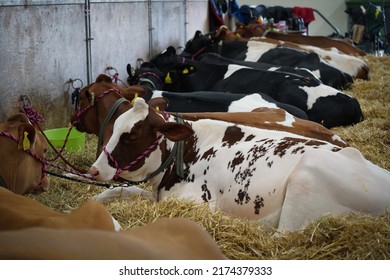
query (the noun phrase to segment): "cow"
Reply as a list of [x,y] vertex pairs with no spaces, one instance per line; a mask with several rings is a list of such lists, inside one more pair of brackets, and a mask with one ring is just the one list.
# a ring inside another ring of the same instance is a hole
[[[113,134],[97,160],[91,166],[89,172],[92,178],[105,181],[114,179],[119,177],[135,183],[146,180],[151,184],[153,194],[157,202],[172,196],[182,199],[188,199],[207,203],[212,211],[220,210],[234,216],[246,218],[277,229],[281,231],[302,229],[325,213],[339,215],[349,212],[376,215],[384,214],[390,206],[390,173],[366,160],[359,151],[351,147],[341,148],[326,142],[283,131],[265,130],[223,121],[204,119],[193,122],[187,121],[183,123],[177,122],[174,118],[159,114],[156,110],[148,106],[143,98],[137,98],[132,108],[119,116],[115,122]],[[128,190],[134,194],[136,186]]]
[[[113,109],[120,99],[133,100],[137,96],[147,100],[150,105],[154,107],[158,107],[160,111],[165,111],[169,106],[164,98],[153,98],[147,97],[148,91],[140,91],[134,92],[132,86],[127,89],[118,89],[107,76],[99,75],[95,83],[90,84],[80,92],[80,106],[78,111],[72,116],[71,121],[79,131],[85,131],[99,136],[104,135],[103,139],[99,141],[101,145],[105,145],[112,134],[113,126],[115,120],[118,116],[132,107],[131,102],[125,101],[117,108],[115,114],[108,118]],[[179,113],[183,119],[196,120],[213,118],[211,119],[225,120],[261,128],[273,130],[277,129],[290,131],[302,135],[329,142],[342,147],[349,146],[345,141],[321,125],[316,123],[292,116],[284,110],[272,107],[269,103],[267,107],[256,108],[258,107],[244,103],[246,110],[249,106],[253,106],[252,112],[242,113],[198,113],[194,114],[188,113]],[[230,106],[230,111],[242,111],[240,103],[233,102]],[[243,101],[256,104],[256,98],[252,99],[251,94],[241,100]],[[96,97],[93,106],[91,106],[91,99],[92,91]],[[103,129],[103,124],[107,125]],[[202,106],[209,106],[205,104]]]
[[284,47],[274,47],[271,45],[262,44],[267,47],[263,49],[255,48],[262,46],[258,43],[252,43],[253,41],[246,42],[234,41],[224,41],[221,48],[221,55],[224,57],[237,60],[257,62],[260,63],[270,63],[287,67],[296,67],[300,69],[308,69],[319,79],[326,85],[331,86],[337,89],[341,89],[349,87],[354,82],[351,76],[330,65],[315,53],[307,53],[292,48]]
[[[285,47],[306,53],[315,53],[330,65],[340,70],[355,79],[369,79],[369,67],[361,58],[351,55],[344,54],[337,51],[326,50],[319,47],[278,40],[265,37],[253,37],[249,39],[237,39],[237,36],[231,36],[229,30],[224,30],[216,34],[222,38],[217,38],[224,42],[231,40],[243,43],[253,42],[258,42],[249,44],[248,57],[259,59],[261,55],[270,50],[277,47]],[[222,45],[221,55],[222,53],[224,48]],[[249,61],[255,61],[254,59]]]
[[[179,63],[177,55],[175,53],[164,51],[159,58],[153,61],[166,62],[166,66],[162,65],[161,68],[168,67],[173,67],[167,74],[170,80],[165,79],[164,83],[168,85],[171,90],[180,92],[201,91],[214,91],[250,94],[250,93],[261,92],[268,95],[277,101],[295,106],[304,111],[308,116],[309,120],[323,124],[327,128],[338,126],[354,124],[363,120],[363,115],[358,101],[354,98],[331,87],[320,83],[317,79],[313,79],[290,73],[275,71],[269,71],[250,68],[246,66],[236,64],[208,63],[205,61],[187,60]],[[156,65],[159,70],[161,65]]]
[[324,36],[305,36],[300,34],[277,32],[265,30],[261,24],[254,22],[245,25],[237,23],[234,33],[241,37],[245,38],[258,37],[264,37],[273,39],[281,41],[285,41],[294,43],[302,45],[309,45],[329,50],[335,49],[339,52],[349,55],[358,56],[365,56],[366,54],[364,51],[354,46],[352,41],[344,39],[331,38]]
[[[307,114],[302,110],[292,105],[279,102],[268,95],[259,92],[252,94],[227,94],[226,92],[208,91],[175,92],[173,91],[162,91],[162,86],[156,86],[156,79],[160,81],[164,79],[162,72],[155,67],[153,68],[150,67],[151,63],[143,63],[133,76],[132,72],[128,72],[129,76],[129,80],[131,85],[135,83],[148,88],[147,92],[137,92],[137,96],[141,97],[148,101],[158,98],[163,98],[167,100],[166,110],[169,112],[246,112],[251,111],[256,108],[264,107],[273,108],[280,108],[285,110],[293,115],[302,119],[308,119]],[[130,100],[134,100],[135,94],[127,94],[126,98]],[[132,68],[129,64],[127,68]],[[163,85],[162,82],[157,84]]]
[[[312,70],[314,73],[323,83],[334,87],[340,89],[348,87],[353,81],[352,75],[349,72],[356,74],[356,78],[368,79],[369,68],[361,59],[327,51],[317,48],[308,50],[311,46],[304,47],[294,43],[283,42],[268,38],[260,38],[256,37],[249,39],[238,37],[226,28],[221,27],[210,40],[202,40],[204,46],[195,57],[186,49],[184,50],[185,58],[195,58],[198,60],[203,54],[212,52],[221,54],[224,57],[255,62],[272,64],[281,66]],[[255,43],[256,49],[251,43],[251,48],[246,47],[251,40],[262,41],[261,45]],[[344,68],[347,66],[348,73],[336,67]],[[273,59],[266,59],[272,54]],[[288,52],[280,49],[288,48]],[[267,51],[267,56],[261,56]],[[195,49],[192,46],[190,50]],[[329,61],[332,57],[333,61]],[[356,70],[361,69],[361,71]]]
[[50,182],[45,172],[46,167],[45,163],[44,154],[47,147],[47,142],[43,134],[32,125],[24,113],[18,113],[11,116],[4,122],[0,124],[0,157],[4,163],[0,167],[0,186],[4,187],[18,194],[22,194],[32,193],[39,194],[44,191],[48,190]]
[[302,45],[271,39],[269,38],[255,37],[250,39],[250,41],[258,42],[262,48],[266,47],[267,48],[281,46],[303,51],[309,53],[315,53],[330,65],[336,68],[349,75],[354,79],[358,79],[369,80],[369,68],[366,62],[364,62],[361,58],[354,56],[336,52],[326,50],[313,46],[306,45]]
[[88,201],[73,211],[69,214],[57,212],[46,206],[28,197],[14,193],[4,188],[0,188],[0,210],[2,214],[0,217],[0,231],[19,230],[34,227],[41,227],[59,229],[96,229],[109,231],[120,230],[121,226],[110,214],[103,204],[93,200]]
[[[0,259],[76,260],[169,260],[198,260],[227,259],[208,232],[195,222],[184,218],[159,218],[147,225],[128,229],[118,232],[107,231],[95,229],[65,229],[41,228],[30,228],[19,230],[0,231]],[[123,275],[129,275],[128,271],[124,268],[119,271]]]

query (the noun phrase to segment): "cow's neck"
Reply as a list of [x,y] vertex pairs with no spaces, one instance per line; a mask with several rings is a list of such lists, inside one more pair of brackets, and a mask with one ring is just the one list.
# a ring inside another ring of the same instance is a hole
[[[179,182],[187,177],[185,166],[185,164],[188,160],[187,153],[188,148],[194,146],[194,137],[190,137],[188,140],[182,141],[174,143],[167,139],[164,139],[165,143],[160,147],[174,147],[169,150],[161,149],[162,153],[169,153],[175,155],[173,162],[166,169],[166,171],[154,180],[151,180],[157,198],[160,198],[160,190],[169,190],[174,184]],[[183,118],[177,114],[174,118],[171,115],[171,120],[179,122],[184,124]],[[186,121],[186,123],[191,123],[191,121]]]

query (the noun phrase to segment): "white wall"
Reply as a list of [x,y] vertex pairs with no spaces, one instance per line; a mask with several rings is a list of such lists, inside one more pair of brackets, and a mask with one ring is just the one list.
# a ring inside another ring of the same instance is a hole
[[[307,7],[312,8],[317,10],[329,20],[335,27],[339,29],[340,33],[343,37],[348,30],[348,15],[344,12],[346,8],[345,0],[276,0],[237,0],[240,6],[245,5],[258,5],[262,4],[267,7],[271,6],[296,7]],[[314,13],[316,19],[309,24],[309,35],[318,35],[327,36],[335,32],[318,14]]]
[[[91,34],[91,59],[88,68],[86,61],[86,31],[85,0],[0,0],[0,122],[19,109],[20,95],[26,95],[30,98],[35,109],[44,115],[46,129],[67,125],[74,109],[70,102],[70,98],[73,91],[68,79],[80,79],[85,87],[90,76],[91,82],[110,65],[118,70],[120,79],[126,81],[127,76],[126,65],[130,62],[134,67],[138,58],[147,59],[171,45],[176,47],[183,46],[197,31],[208,32],[208,0],[91,0],[90,10]],[[81,86],[78,81],[75,86]]]

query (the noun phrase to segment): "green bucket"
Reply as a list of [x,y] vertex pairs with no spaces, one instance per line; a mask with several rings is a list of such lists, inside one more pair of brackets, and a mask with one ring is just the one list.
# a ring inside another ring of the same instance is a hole
[[[85,133],[79,131],[74,128],[73,127],[66,143],[65,150],[70,151],[80,151],[84,149],[85,145]],[[54,147],[58,148],[62,148],[63,145],[69,130],[69,128],[55,128],[57,129],[53,129],[45,130],[44,133],[48,139],[53,145]]]

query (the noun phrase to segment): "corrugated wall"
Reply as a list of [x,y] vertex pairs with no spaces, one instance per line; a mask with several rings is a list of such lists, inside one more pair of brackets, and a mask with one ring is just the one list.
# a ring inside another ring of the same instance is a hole
[[[68,125],[70,115],[74,110],[70,102],[73,89],[70,79],[80,79],[84,85],[93,80],[108,67],[115,67],[119,74],[119,78],[125,81],[127,77],[126,68],[127,62],[135,66],[138,58],[146,59],[169,46],[183,46],[194,34],[197,29],[207,33],[208,23],[208,0],[193,1],[189,0],[176,1],[170,0],[100,1],[32,0],[2,0],[0,4],[0,117],[2,121],[20,106],[20,95],[27,95],[32,102],[33,107],[45,117],[44,128],[50,128]],[[79,87],[81,83],[77,80],[73,83],[73,87]],[[87,39],[88,30],[90,30],[90,40]],[[86,41],[90,41],[90,48],[87,47]]]

